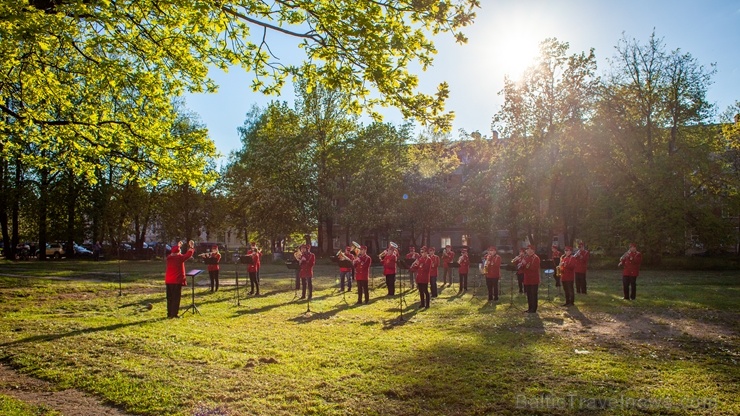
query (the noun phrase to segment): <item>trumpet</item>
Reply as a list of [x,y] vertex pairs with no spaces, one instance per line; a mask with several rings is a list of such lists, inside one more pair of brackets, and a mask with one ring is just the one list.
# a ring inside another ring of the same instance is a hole
[[462,263],[464,258],[467,259],[468,257],[468,255],[466,254],[462,254],[458,259],[457,263]]
[[300,261],[302,258],[302,252],[299,250],[297,250],[297,251],[293,253],[294,257],[297,261]]
[[343,251],[341,250],[339,250],[336,255],[336,257],[340,260],[347,260],[347,258]]
[[630,252],[628,249],[620,258],[620,260],[618,264],[618,267],[620,267],[623,265],[624,261],[625,260],[626,260],[630,253]]

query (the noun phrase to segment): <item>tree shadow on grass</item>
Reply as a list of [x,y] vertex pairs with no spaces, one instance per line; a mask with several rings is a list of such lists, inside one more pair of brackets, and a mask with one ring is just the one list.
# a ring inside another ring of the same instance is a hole
[[289,319],[289,321],[294,322],[301,324],[309,323],[314,321],[330,319],[332,317],[336,315],[341,311],[350,309],[361,305],[341,305],[333,308],[329,310],[320,312],[305,312],[293,318]]
[[21,339],[0,344],[0,347],[8,347],[28,343],[34,343],[52,341],[68,337],[107,331],[114,331],[123,328],[157,322],[166,320],[166,317],[161,317],[159,318],[154,318],[128,323],[121,323],[105,326],[81,329],[71,331],[64,333],[37,335]]

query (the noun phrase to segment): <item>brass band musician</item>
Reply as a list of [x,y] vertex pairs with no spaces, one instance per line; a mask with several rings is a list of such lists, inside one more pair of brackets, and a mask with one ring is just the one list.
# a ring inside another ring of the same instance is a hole
[[250,247],[246,253],[246,256],[252,257],[252,263],[247,265],[247,271],[249,276],[251,288],[250,295],[255,294],[255,287],[256,289],[256,295],[260,295],[259,288],[259,280],[258,276],[260,265],[261,252],[257,249],[256,242],[251,242]]
[[518,285],[519,293],[522,294],[524,293],[524,289],[523,285],[524,275],[522,268],[522,261],[526,255],[524,247],[519,249],[519,254],[511,260],[511,263],[516,266],[516,274]]
[[308,299],[312,299],[313,284],[312,286],[313,271],[313,267],[315,263],[315,255],[310,251],[310,247],[307,243],[300,246],[301,250],[301,256],[299,260],[300,275],[302,291],[302,295],[300,299],[306,299],[306,289],[308,289]]
[[565,246],[565,253],[561,256],[559,265],[557,266],[560,272],[562,284],[565,296],[565,303],[561,306],[570,306],[574,305],[574,290],[575,270],[576,262],[572,255],[572,246]]
[[556,272],[554,278],[556,287],[561,287],[561,278],[558,266],[561,258],[561,254],[558,249],[558,245],[552,245],[551,260],[556,268]]
[[447,283],[448,287],[452,285],[452,268],[450,267],[450,263],[454,262],[455,253],[450,245],[446,245],[443,251],[441,256],[441,260],[443,268],[443,288]]
[[[340,291],[344,292],[345,288],[345,279],[347,284],[347,291],[351,291],[352,283],[353,267],[340,266]],[[337,254],[337,259],[340,261],[347,261],[351,262],[356,258],[352,251],[353,246],[346,246],[344,252],[340,251]]]
[[201,257],[205,259],[211,259],[207,265],[207,269],[209,274],[210,286],[210,291],[213,292],[218,291],[219,287],[219,263],[221,259],[221,254],[219,253],[218,246],[214,244],[209,252],[203,253],[199,255]]
[[393,296],[395,293],[396,267],[398,259],[397,243],[390,242],[387,249],[379,254],[379,258],[383,265],[384,273],[386,280],[386,286],[388,291],[387,296]]
[[501,258],[497,253],[497,248],[494,246],[490,246],[487,251],[487,254],[485,258],[484,268],[486,277],[486,282],[488,290],[488,301],[497,301],[499,297],[499,288],[500,272]]
[[462,292],[467,290],[468,277],[470,262],[467,246],[461,249],[461,254],[458,259],[459,267],[458,273],[459,279],[459,289],[458,293],[462,293]]
[[631,243],[628,250],[620,259],[619,266],[623,268],[623,291],[625,300],[635,300],[636,296],[636,281],[642,260],[642,254],[638,252],[635,243]]

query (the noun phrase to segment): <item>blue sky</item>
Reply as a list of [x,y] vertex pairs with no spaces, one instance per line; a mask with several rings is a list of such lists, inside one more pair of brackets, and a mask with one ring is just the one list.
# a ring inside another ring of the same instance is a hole
[[[709,101],[717,104],[719,113],[740,99],[740,0],[548,0],[481,0],[482,5],[474,25],[463,31],[469,39],[466,45],[457,45],[449,35],[433,38],[438,51],[433,68],[420,74],[420,91],[432,94],[440,82],[448,81],[451,91],[446,108],[456,113],[452,134],[456,138],[458,129],[490,135],[492,117],[500,108],[504,98],[499,95],[506,73],[515,80],[534,59],[539,42],[549,37],[570,43],[570,53],[576,53],[594,48],[601,75],[608,69],[607,59],[613,57],[617,43],[624,36],[646,42],[653,31],[663,40],[668,50],[680,49],[691,54],[702,65],[716,64],[717,72],[708,92]],[[255,104],[263,107],[273,98],[293,102],[293,85],[286,85],[280,97],[267,97],[250,91],[249,85],[251,77],[238,67],[226,73],[214,69],[210,74],[220,86],[218,94],[186,95],[187,106],[201,116],[218,148],[224,156],[241,146],[237,130],[243,123],[246,113]],[[388,122],[398,123],[402,121],[398,110],[388,109],[383,112]],[[298,50],[288,46],[280,53],[294,60],[300,57]],[[274,42],[289,46],[274,34]]]

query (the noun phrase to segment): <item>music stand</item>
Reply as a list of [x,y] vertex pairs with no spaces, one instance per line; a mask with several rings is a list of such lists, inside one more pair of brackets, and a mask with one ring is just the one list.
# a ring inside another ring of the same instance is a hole
[[472,300],[476,298],[477,294],[477,291],[481,284],[481,281],[484,277],[483,270],[482,272],[480,265],[478,268],[478,272],[476,275],[476,279],[475,286],[473,290],[471,299],[470,300],[472,303]]
[[[339,267],[352,269],[353,265],[352,260],[348,260],[344,259],[346,260],[337,260]],[[350,304],[346,301],[346,291],[342,289],[342,301],[336,304],[338,305],[343,302],[348,305]],[[345,276],[348,280],[352,278],[351,273],[346,273]],[[340,277],[340,286],[341,284],[341,276]],[[351,285],[351,280],[349,282]],[[341,271],[340,274],[341,275]]]
[[194,302],[194,292],[196,280],[196,276],[202,272],[203,270],[194,269],[186,273],[186,276],[191,276],[191,283],[192,289],[191,287],[192,294],[191,301],[191,305],[182,312],[181,316],[188,312],[187,311],[192,309],[192,313],[195,314],[196,312],[200,315],[201,314]]
[[540,269],[544,271],[545,277],[547,281],[547,302],[551,302],[552,300],[550,296],[551,279],[554,274],[554,268],[555,266],[553,260],[542,260],[540,263]]
[[[453,283],[452,281],[454,281],[455,270],[458,270],[460,266],[459,262],[454,261],[450,263],[449,262],[448,267],[453,270],[450,273],[450,279],[452,280],[449,285],[451,288]],[[458,290],[462,292],[462,287],[460,286],[459,271],[457,272],[458,276]]]
[[514,285],[514,281],[517,274],[518,268],[517,270],[517,265],[513,264],[507,264],[505,269],[512,272],[510,280],[510,303],[508,309],[515,308],[513,309],[521,310],[514,302],[514,292],[515,294]]
[[239,307],[240,305],[239,284],[238,266],[239,264],[238,258],[237,261],[234,263],[235,267],[235,274],[236,292],[235,290],[236,306]]
[[[298,274],[298,270],[300,269],[300,264],[296,261],[286,261],[285,263],[286,267],[290,270],[294,270],[296,271],[294,275],[294,276]],[[294,296],[292,300],[291,298],[291,302],[296,299],[298,298],[297,293],[298,287],[292,284],[294,282],[291,282],[291,285],[294,286]]]
[[[399,302],[399,315],[398,322],[404,322],[403,313],[404,305],[408,306],[405,300],[405,293],[403,290],[403,283],[404,277],[402,277],[398,279],[399,281],[399,289],[400,293]],[[407,266],[407,261],[397,261],[397,265],[401,270],[406,270],[408,275],[410,276],[409,266]],[[409,259],[403,259],[406,260],[411,260]]]

